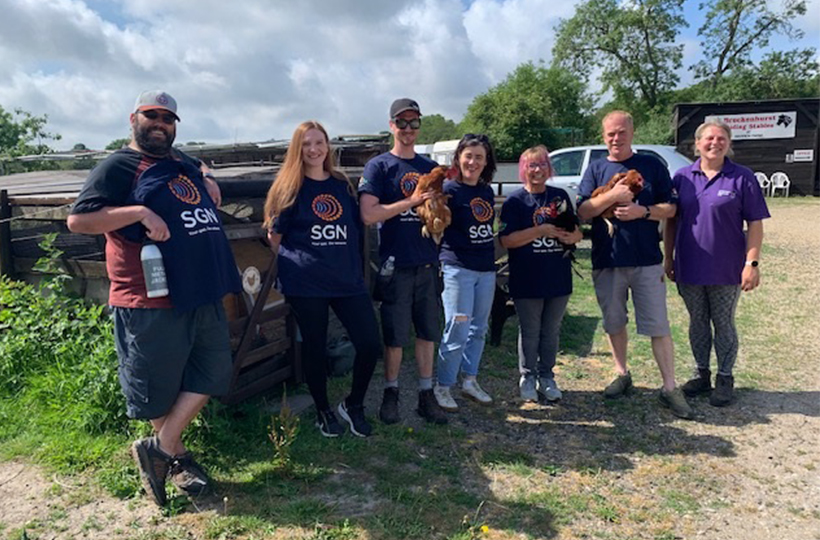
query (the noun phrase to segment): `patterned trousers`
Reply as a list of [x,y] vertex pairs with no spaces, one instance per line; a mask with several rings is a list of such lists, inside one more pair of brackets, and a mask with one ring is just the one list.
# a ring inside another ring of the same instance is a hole
[[696,369],[709,370],[711,350],[713,341],[717,359],[718,375],[731,376],[737,355],[739,342],[735,322],[735,313],[741,290],[739,285],[694,285],[678,283],[678,290],[690,315],[689,336],[690,344],[696,364]]

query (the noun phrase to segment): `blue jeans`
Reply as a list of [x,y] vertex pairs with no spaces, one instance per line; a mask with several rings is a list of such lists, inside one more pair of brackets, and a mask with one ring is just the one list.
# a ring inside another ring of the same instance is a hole
[[438,384],[442,386],[454,386],[460,369],[466,376],[477,376],[488,327],[488,321],[494,297],[496,275],[494,271],[483,272],[475,271],[453,265],[444,264],[442,268],[444,285],[442,299],[445,317],[444,334],[439,348],[438,359]]

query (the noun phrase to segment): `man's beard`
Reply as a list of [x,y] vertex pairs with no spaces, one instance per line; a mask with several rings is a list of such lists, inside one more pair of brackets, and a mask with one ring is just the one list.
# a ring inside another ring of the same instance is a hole
[[[150,128],[143,128],[138,124],[133,125],[135,139],[140,148],[145,152],[151,155],[158,156],[165,156],[169,153],[175,138],[174,134],[168,131],[156,127]],[[150,132],[155,129],[162,131],[166,136],[165,140],[160,140],[152,137]]]

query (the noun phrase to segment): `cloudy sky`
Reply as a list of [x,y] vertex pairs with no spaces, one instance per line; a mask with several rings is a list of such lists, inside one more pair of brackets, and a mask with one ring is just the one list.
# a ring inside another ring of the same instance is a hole
[[[423,113],[439,113],[458,122],[473,98],[499,82],[521,62],[549,60],[557,20],[572,15],[577,0],[243,0],[173,0],[1,0],[4,8],[0,26],[0,105],[8,111],[18,107],[38,115],[48,114],[48,129],[63,136],[53,147],[66,150],[78,142],[99,149],[115,138],[128,136],[127,116],[139,91],[164,88],[178,100],[181,120],[177,141],[201,140],[211,142],[255,141],[289,137],[297,123],[310,118],[323,122],[332,135],[379,132],[386,128],[388,106],[395,97],[410,96],[420,101]],[[810,13],[796,24],[808,34],[802,46],[820,46],[820,0],[810,0]],[[686,0],[692,26],[683,37],[690,57],[697,51],[697,0]],[[786,42],[778,49],[796,46]]]

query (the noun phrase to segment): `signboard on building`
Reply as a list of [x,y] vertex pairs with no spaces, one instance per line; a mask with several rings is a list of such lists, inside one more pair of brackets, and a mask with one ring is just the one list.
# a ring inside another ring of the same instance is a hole
[[795,149],[793,155],[793,162],[812,162],[814,159],[814,149]]
[[721,121],[731,127],[733,140],[765,139],[773,139],[794,138],[797,114],[795,110],[790,112],[756,113],[706,116],[704,121]]

